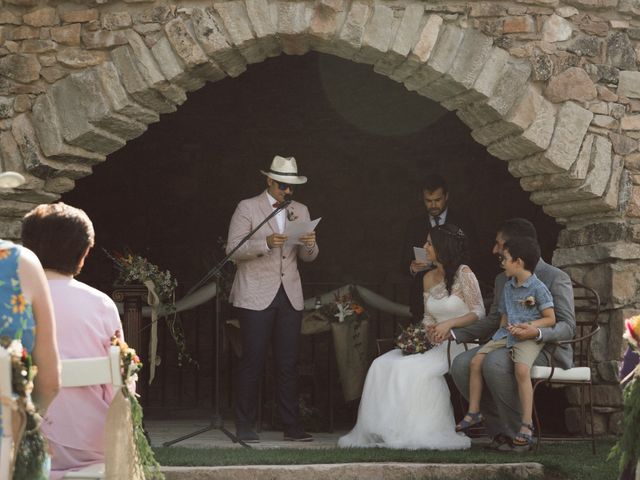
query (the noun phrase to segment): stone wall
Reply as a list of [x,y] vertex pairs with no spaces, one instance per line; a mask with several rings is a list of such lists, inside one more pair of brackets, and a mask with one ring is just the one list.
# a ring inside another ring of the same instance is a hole
[[554,263],[598,290],[604,301],[603,325],[607,327],[594,350],[603,353],[594,370],[598,382],[599,430],[613,427],[621,399],[612,373],[619,356],[622,318],[640,302],[637,286],[640,262],[640,78],[636,63],[640,37],[640,6],[636,0],[528,0],[513,2],[436,2],[319,0],[315,1],[257,0],[169,2],[49,2],[38,0],[3,0],[0,9],[0,151],[3,169],[22,171],[29,181],[22,189],[0,191],[0,237],[17,238],[20,216],[36,203],[54,201],[113,152],[184,102],[187,93],[228,76],[239,76],[249,65],[283,53],[299,55],[314,50],[373,65],[373,69],[454,111],[472,130],[472,137],[503,161],[535,202],[566,227],[554,256]]

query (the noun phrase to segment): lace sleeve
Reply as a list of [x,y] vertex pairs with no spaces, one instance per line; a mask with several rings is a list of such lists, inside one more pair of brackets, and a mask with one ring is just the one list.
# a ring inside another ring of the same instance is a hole
[[462,266],[459,271],[452,290],[461,297],[465,304],[469,307],[470,311],[477,314],[479,319],[485,317],[485,311],[483,299],[477,279],[474,273],[467,266]]
[[424,314],[422,322],[423,326],[435,325],[437,322],[434,317],[430,314],[427,308],[427,301],[429,297],[429,293],[425,293],[423,296],[424,308]]

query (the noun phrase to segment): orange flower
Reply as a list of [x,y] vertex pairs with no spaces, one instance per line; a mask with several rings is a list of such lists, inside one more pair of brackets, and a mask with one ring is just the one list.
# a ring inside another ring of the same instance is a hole
[[13,313],[22,313],[25,311],[26,305],[26,301],[22,293],[18,295],[12,295],[11,300],[12,309]]
[[0,260],[3,260],[9,257],[11,252],[7,249],[0,249]]
[[363,307],[357,304],[353,304],[352,306],[352,310],[358,315],[362,314],[364,311]]
[[637,348],[640,343],[640,315],[637,315],[626,320],[625,324],[627,332],[626,333],[625,338]]

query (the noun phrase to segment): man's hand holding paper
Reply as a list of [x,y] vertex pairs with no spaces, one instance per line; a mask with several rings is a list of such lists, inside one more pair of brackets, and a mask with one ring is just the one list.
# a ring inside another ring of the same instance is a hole
[[286,243],[287,245],[302,244],[310,248],[315,245],[315,229],[321,219],[321,217],[312,221],[302,221],[288,222],[283,233],[287,238]]

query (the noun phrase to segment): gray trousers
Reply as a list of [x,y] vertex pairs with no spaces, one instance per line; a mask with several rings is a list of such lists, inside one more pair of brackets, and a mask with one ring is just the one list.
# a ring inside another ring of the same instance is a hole
[[[509,349],[503,348],[487,354],[482,367],[484,383],[481,402],[481,411],[485,419],[485,425],[489,436],[493,437],[500,433],[510,438],[514,438],[521,426],[521,409],[513,363]],[[458,389],[468,401],[469,395],[469,363],[480,347],[478,347],[457,355],[450,368],[450,372]],[[548,365],[547,356],[542,352],[536,360],[535,365]]]

